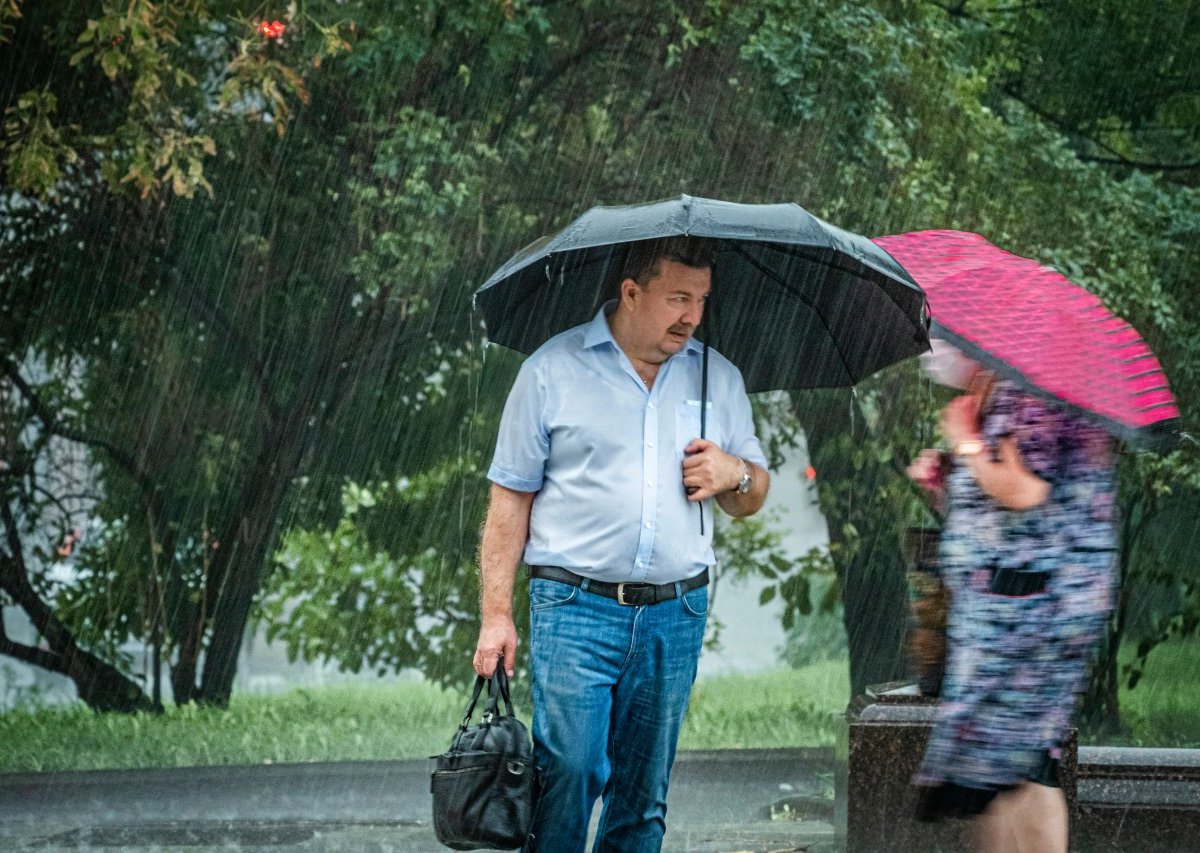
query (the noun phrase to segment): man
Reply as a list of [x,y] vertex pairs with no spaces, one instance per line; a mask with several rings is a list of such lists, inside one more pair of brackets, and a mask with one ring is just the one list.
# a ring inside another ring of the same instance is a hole
[[[506,404],[489,478],[493,482],[480,553],[482,623],[474,664],[477,673],[490,677],[501,655],[511,675],[518,641],[511,612],[514,581],[521,558],[530,566],[533,738],[543,786],[530,847],[540,853],[582,852],[594,801],[603,796],[604,807],[594,848],[598,851],[658,851],[664,833],[668,779],[697,664],[706,623],[708,571],[713,562],[711,498],[729,515],[746,516],[760,509],[770,483],[741,374],[727,359],[709,350],[707,438],[699,439],[703,348],[692,339],[711,287],[712,241],[680,237],[634,244],[615,298],[592,321],[550,339],[524,362]],[[701,534],[701,512],[710,517]]]

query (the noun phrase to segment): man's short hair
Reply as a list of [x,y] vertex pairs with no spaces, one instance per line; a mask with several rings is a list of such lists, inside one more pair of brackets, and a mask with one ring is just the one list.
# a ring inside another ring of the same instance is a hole
[[632,279],[643,287],[658,273],[661,260],[671,260],[693,268],[710,268],[715,264],[719,243],[715,239],[681,236],[663,238],[639,241],[632,243],[624,265],[621,280]]

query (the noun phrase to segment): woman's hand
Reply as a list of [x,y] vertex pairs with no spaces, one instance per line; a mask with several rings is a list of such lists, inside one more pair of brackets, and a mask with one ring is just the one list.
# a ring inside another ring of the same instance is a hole
[[907,475],[924,490],[931,491],[941,488],[943,476],[943,455],[941,451],[927,448],[921,451],[906,470]]
[[945,481],[948,471],[949,455],[936,449],[923,449],[908,467],[906,473],[925,493],[935,512],[945,515],[946,485]]
[[941,429],[953,449],[962,442],[979,438],[980,400],[976,395],[968,394],[954,398],[944,409],[941,416]]

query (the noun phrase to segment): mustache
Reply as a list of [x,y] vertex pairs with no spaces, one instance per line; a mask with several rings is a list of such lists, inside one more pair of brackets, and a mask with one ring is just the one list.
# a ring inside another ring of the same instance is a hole
[[685,324],[681,325],[677,325],[670,327],[668,331],[671,333],[676,334],[690,335],[694,331],[695,326],[691,324]]

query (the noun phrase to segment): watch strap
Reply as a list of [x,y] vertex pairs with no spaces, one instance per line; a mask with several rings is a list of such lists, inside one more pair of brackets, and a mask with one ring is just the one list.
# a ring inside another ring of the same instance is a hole
[[737,493],[743,495],[748,493],[752,485],[753,479],[752,469],[750,463],[744,458],[739,458],[743,466],[743,474],[741,479],[735,489]]

